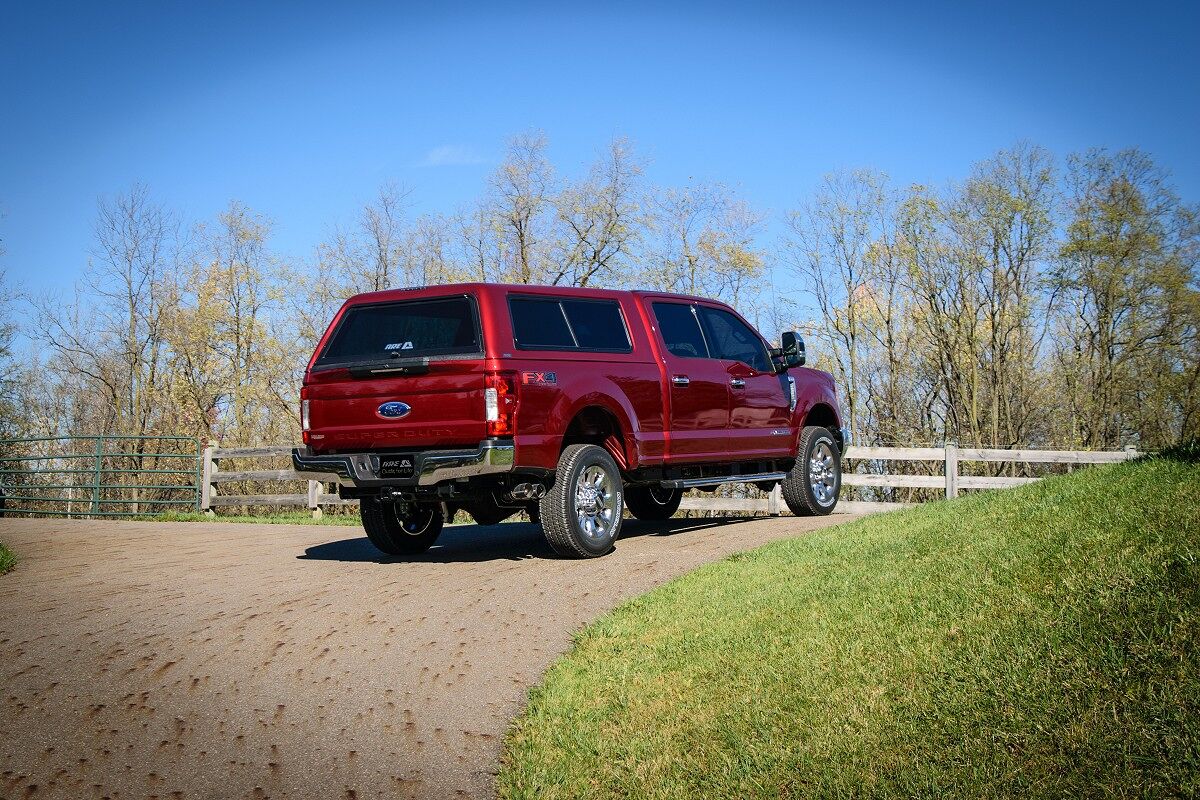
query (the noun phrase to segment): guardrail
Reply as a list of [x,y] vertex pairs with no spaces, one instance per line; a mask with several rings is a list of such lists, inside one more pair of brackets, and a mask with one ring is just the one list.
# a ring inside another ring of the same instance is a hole
[[[960,475],[960,463],[967,462],[1085,465],[1115,463],[1136,457],[1139,453],[1133,448],[1117,451],[1073,451],[983,448],[962,448],[948,444],[944,447],[850,447],[844,457],[847,467],[865,465],[878,468],[888,462],[936,462],[942,465],[941,474],[890,474],[882,472],[860,472],[847,468],[843,475],[843,487],[935,489],[946,498],[956,497],[961,490],[1009,488],[1040,480],[1036,477]],[[298,473],[292,469],[220,470],[221,459],[258,459],[290,457],[291,444],[243,448],[207,447],[202,454],[202,485],[200,508],[210,514],[215,507],[288,506],[306,508],[319,517],[323,506],[347,504],[337,494],[326,491],[326,484],[338,481],[334,474],[314,477],[312,473]],[[684,497],[679,508],[694,511],[782,514],[786,508],[778,486],[764,498],[735,498],[712,496]],[[218,485],[246,481],[305,482],[307,491],[292,494],[220,495],[217,490]],[[863,513],[898,509],[914,504],[910,502],[893,502],[842,500],[836,510],[842,513]]]
[[79,435],[0,440],[0,479],[5,495],[5,513],[16,515],[41,515],[75,517],[147,516],[172,511],[196,511],[201,501],[200,443],[193,436]]

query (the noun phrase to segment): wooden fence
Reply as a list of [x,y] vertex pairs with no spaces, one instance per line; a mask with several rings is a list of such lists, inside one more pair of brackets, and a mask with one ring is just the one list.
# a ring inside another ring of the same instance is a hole
[[[960,475],[962,462],[986,462],[994,464],[1050,464],[1083,465],[1117,463],[1139,455],[1132,447],[1121,451],[1067,451],[1020,449],[961,448],[950,445],[936,448],[850,447],[845,456],[843,487],[933,489],[946,498],[956,497],[961,490],[1009,488],[1041,479],[1037,477]],[[290,459],[291,445],[242,448],[206,447],[202,457],[201,509],[210,514],[216,507],[249,507],[262,506],[306,508],[319,517],[322,507],[354,502],[341,500],[327,485],[336,482],[337,476],[299,473],[290,468],[277,469],[221,470],[220,461],[241,460]],[[764,498],[735,498],[715,496],[684,497],[680,509],[700,511],[781,514],[786,509],[778,486]],[[277,494],[219,494],[218,486],[239,482],[279,482],[304,484],[304,492]],[[941,474],[890,474],[876,471],[862,472],[853,469],[862,464],[877,469],[890,462],[940,462]],[[841,500],[837,512],[858,513],[899,509],[912,503]]]
[[[336,483],[338,477],[333,474],[298,473],[292,468],[276,469],[222,470],[219,463],[223,460],[248,460],[252,461],[290,459],[293,445],[270,445],[258,447],[236,448],[205,447],[202,456],[202,485],[200,505],[202,511],[211,514],[216,507],[247,507],[262,506],[307,508],[316,516],[321,515],[321,507],[346,503],[336,493],[327,492],[327,483]],[[236,482],[297,482],[305,485],[304,493],[244,495],[239,494],[223,495],[218,492],[218,486]]]

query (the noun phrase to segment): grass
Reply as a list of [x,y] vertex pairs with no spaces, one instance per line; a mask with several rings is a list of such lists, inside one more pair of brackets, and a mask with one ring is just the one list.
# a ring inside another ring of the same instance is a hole
[[578,635],[573,650],[552,667],[507,736],[498,787],[501,797],[1197,797],[1200,784],[1200,469],[1192,452],[1083,471],[1017,489],[981,494],[874,517],[772,545],[697,570],[616,609]]
[[10,571],[15,567],[16,559],[13,553],[2,543],[0,543],[0,576]]

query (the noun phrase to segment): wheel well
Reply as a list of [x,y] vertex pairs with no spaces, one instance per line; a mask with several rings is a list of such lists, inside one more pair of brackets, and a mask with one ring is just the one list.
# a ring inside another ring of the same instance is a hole
[[838,444],[839,450],[844,450],[845,446],[841,440],[842,436],[836,413],[831,407],[823,403],[819,403],[811,408],[805,418],[804,426],[820,426],[829,430]]
[[563,438],[560,451],[570,445],[583,443],[594,444],[605,448],[617,463],[622,472],[628,469],[625,447],[626,442],[619,421],[610,411],[598,406],[589,406],[579,411],[571,421]]

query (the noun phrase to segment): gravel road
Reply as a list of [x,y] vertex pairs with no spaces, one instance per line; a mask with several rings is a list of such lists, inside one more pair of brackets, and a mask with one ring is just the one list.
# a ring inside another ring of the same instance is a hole
[[534,525],[447,527],[435,549],[410,559],[382,559],[355,527],[210,523],[97,522],[76,520],[0,520],[0,537],[20,558],[16,571],[0,577],[0,798],[337,798],[490,796],[503,732],[524,701],[526,690],[569,645],[571,633],[620,602],[697,566],[735,552],[847,520],[842,516],[816,519],[676,520],[666,523],[628,523],[615,552],[598,560],[574,561],[555,559]]

